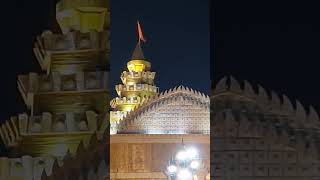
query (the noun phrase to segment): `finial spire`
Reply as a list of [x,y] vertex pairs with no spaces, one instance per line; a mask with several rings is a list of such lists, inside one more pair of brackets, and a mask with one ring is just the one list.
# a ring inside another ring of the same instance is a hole
[[138,36],[138,42],[133,52],[131,59],[134,60],[145,60],[143,51],[141,47],[141,41],[145,43],[146,41],[145,37],[144,37],[142,29],[140,24],[138,20],[137,22],[137,26]]
[[140,42],[138,42],[133,52],[131,59],[134,60],[145,60],[143,51],[141,47]]

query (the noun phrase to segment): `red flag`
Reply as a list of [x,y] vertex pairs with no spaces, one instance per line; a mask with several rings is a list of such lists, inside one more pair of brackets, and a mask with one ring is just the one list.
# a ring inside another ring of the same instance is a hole
[[139,21],[137,21],[138,33],[139,38],[139,42],[142,41],[143,41],[145,44],[146,40],[144,37],[141,26],[140,25]]

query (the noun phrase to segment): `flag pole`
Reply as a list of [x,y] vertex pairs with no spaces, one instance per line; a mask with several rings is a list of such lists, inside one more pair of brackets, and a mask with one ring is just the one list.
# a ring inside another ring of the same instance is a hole
[[141,41],[139,33],[139,20],[137,20],[137,25],[138,39],[138,44],[141,45],[140,43]]

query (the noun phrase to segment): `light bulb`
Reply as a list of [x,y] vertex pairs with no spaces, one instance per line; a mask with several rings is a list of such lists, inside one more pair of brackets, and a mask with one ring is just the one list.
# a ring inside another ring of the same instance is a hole
[[179,169],[177,176],[179,180],[189,180],[193,177],[192,176],[191,172],[187,169],[181,169],[180,171]]
[[200,164],[199,161],[194,160],[194,162],[193,160],[190,164],[190,167],[195,170],[199,168]]
[[167,168],[168,172],[171,174],[175,173],[177,171],[177,167],[174,165],[169,165]]
[[181,161],[185,161],[188,157],[188,153],[186,151],[182,150],[183,151],[178,152],[176,156],[177,160]]
[[186,150],[188,158],[192,159],[197,157],[198,155],[198,151],[194,148],[189,148]]

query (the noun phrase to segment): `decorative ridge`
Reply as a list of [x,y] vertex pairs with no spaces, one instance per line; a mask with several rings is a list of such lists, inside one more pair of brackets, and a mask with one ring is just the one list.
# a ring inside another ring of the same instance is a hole
[[[93,134],[87,144],[83,141],[80,142],[77,149],[76,154],[72,157],[68,149],[67,155],[61,160],[55,159],[55,160],[51,169],[51,173],[46,172],[44,168],[43,170],[41,180],[49,180],[53,177],[57,178],[64,177],[68,176],[70,178],[74,176],[76,172],[79,177],[81,172],[77,171],[73,171],[73,169],[78,168],[78,169],[85,168],[91,171],[97,172],[106,176],[107,176],[107,173],[103,167],[108,166],[105,160],[107,152],[107,142],[109,142],[109,138],[108,133],[104,133],[103,137],[100,140],[97,135],[98,134]],[[91,161],[98,162],[92,164]],[[95,165],[92,167],[89,165]],[[69,173],[71,171],[74,173]]]
[[253,101],[263,109],[264,109],[270,113],[285,115],[293,118],[295,120],[290,124],[294,127],[299,128],[311,128],[320,129],[320,122],[318,113],[315,111],[314,107],[310,106],[307,112],[305,107],[297,100],[295,102],[295,107],[290,100],[286,95],[279,96],[278,94],[273,91],[266,91],[261,85],[257,85],[258,92],[254,90],[252,85],[246,80],[241,83],[231,76],[229,77],[224,77],[217,83],[212,92],[211,100],[217,97],[226,93],[232,93],[232,94],[247,98],[249,100]]
[[187,87],[181,86],[177,86],[179,87],[174,87],[173,90],[171,89],[165,91],[160,93],[161,94],[152,97],[148,99],[142,104],[138,106],[132,111],[131,111],[122,119],[118,125],[119,128],[125,127],[128,123],[132,123],[140,116],[159,106],[159,104],[169,102],[172,98],[174,95],[178,95],[182,94],[183,95],[178,97],[182,98],[191,97],[195,97],[196,103],[205,104],[206,107],[207,105],[207,108],[210,108],[210,100],[209,96],[199,92]]

